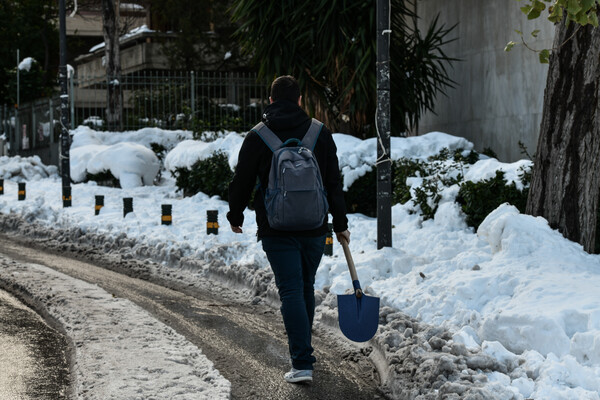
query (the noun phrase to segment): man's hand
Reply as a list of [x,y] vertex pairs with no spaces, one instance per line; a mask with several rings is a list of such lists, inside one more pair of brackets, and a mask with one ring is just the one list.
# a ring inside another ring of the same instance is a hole
[[347,230],[346,230],[342,232],[335,232],[338,242],[342,243],[342,237],[349,245],[350,241],[350,232]]
[[231,230],[235,233],[241,233],[243,232],[241,226],[237,226],[229,225],[231,226]]

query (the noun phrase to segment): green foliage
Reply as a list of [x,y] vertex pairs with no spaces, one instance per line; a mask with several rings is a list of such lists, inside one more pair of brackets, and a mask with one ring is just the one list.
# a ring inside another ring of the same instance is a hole
[[[568,22],[573,22],[581,26],[591,25],[594,27],[599,27],[598,14],[600,9],[598,0],[526,0],[521,10],[530,20],[539,18],[546,9],[548,14],[547,19],[555,24],[566,18]],[[548,64],[551,51],[557,49],[550,49],[534,50],[527,44],[522,32],[516,31],[520,36],[523,45],[529,49],[538,53],[540,63]],[[505,51],[509,51],[518,43],[511,41],[505,46]],[[531,34],[535,39],[540,30],[534,30]],[[559,48],[565,43],[558,45]]]
[[[479,155],[471,150],[467,153],[462,149],[458,149],[453,152],[446,148],[429,158],[428,162],[403,158],[396,161],[392,164],[392,204],[404,204],[410,200],[420,208],[421,215],[426,219],[433,218],[441,197],[440,193],[444,186],[450,186],[461,181],[464,175],[463,170],[463,164],[472,164],[479,159]],[[376,168],[374,168],[355,181],[345,194],[346,205],[348,212],[358,212],[372,217],[376,216],[377,207],[376,190]],[[423,178],[423,184],[415,188],[413,194],[405,181],[410,177],[419,177]]]
[[95,174],[86,173],[86,181],[95,181],[98,185],[103,186],[118,188],[120,188],[120,181],[112,175],[111,171],[106,170]]
[[[392,1],[392,13],[391,17],[392,33],[392,45],[390,49],[391,65],[391,92],[392,118],[394,122],[392,126],[393,134],[398,135],[418,126],[421,115],[426,111],[434,112],[435,99],[439,93],[445,95],[446,88],[453,88],[456,82],[449,78],[446,66],[459,59],[448,57],[443,50],[445,45],[456,39],[447,39],[457,25],[447,28],[438,22],[439,15],[435,17],[424,34],[418,29],[417,16],[407,11],[398,13],[399,3],[407,3],[414,9],[416,0]],[[412,20],[412,24],[407,24],[407,20]]]
[[55,85],[59,53],[58,49],[57,12],[58,1],[50,0],[22,0],[16,1],[0,0],[0,49],[0,97],[2,103],[16,104],[16,74],[14,74],[17,63],[17,49],[20,50],[20,61],[27,57],[31,57],[40,62],[41,82],[37,81],[37,77],[29,83],[37,86],[25,94],[21,91],[21,102],[29,100],[31,95],[38,93],[46,94],[47,89]]
[[208,158],[198,161],[192,165],[191,169],[181,167],[176,169],[172,174],[175,177],[178,190],[183,190],[184,196],[191,196],[199,192],[202,192],[210,196],[217,195],[226,200],[228,197],[228,187],[229,183],[233,177],[233,173],[229,166],[227,155],[221,151],[217,151]]
[[485,147],[481,153],[491,158],[498,158],[497,154],[489,147]]
[[[36,61],[31,63],[31,68],[28,70],[23,69],[18,71],[19,75],[19,85],[20,102],[23,103],[30,102],[37,99],[51,95],[53,91],[52,87],[47,87],[45,84],[45,76],[46,74],[42,69],[41,65]],[[17,69],[16,67],[6,71],[7,81],[4,88],[9,95],[12,102],[16,103],[17,83]]]
[[466,221],[468,225],[477,229],[486,216],[500,205],[507,202],[518,208],[524,214],[528,192],[528,187],[523,190],[519,190],[514,182],[508,184],[504,178],[504,171],[497,170],[495,177],[477,182],[467,181],[462,183],[456,200],[461,206],[462,210],[467,216]]
[[344,194],[347,211],[351,213],[361,213],[371,217],[375,217],[377,213],[376,181],[377,175],[376,168],[373,168],[364,175],[353,182],[353,183]]
[[410,191],[410,187],[406,184],[406,180],[408,177],[421,176],[426,176],[426,166],[423,162],[406,158],[402,158],[396,161],[395,161],[392,167],[392,176],[393,198],[392,200],[394,204],[404,204],[412,198]]
[[[261,0],[234,0],[233,19],[241,24],[236,35],[246,53],[253,57],[261,77],[271,80],[276,76],[291,74],[298,79],[303,95],[303,99],[311,114],[322,120],[334,131],[344,131],[360,137],[373,135],[376,103],[376,21],[374,0],[326,0],[314,1],[286,0],[274,2],[265,2]],[[438,26],[435,20],[424,37],[414,26],[413,0],[392,0],[391,43],[391,68],[392,118],[398,118],[392,125],[396,134],[404,131],[407,124],[415,124],[423,110],[431,108],[435,95],[450,83],[443,65],[452,60],[444,55],[440,48],[448,42],[444,38],[450,30]]]
[[[527,15],[528,19],[535,19],[539,17],[544,10],[548,9],[548,20],[554,23],[559,23],[566,14],[568,20],[584,26],[589,24],[597,28],[598,24],[598,4],[597,0],[527,0],[521,8],[522,12]],[[549,3],[547,7],[545,3]]]
[[159,161],[161,166],[155,179],[156,182],[160,182],[162,178],[162,174],[164,158],[166,156],[167,152],[167,148],[163,145],[158,143],[153,142],[149,144],[151,149],[154,152],[157,157]]

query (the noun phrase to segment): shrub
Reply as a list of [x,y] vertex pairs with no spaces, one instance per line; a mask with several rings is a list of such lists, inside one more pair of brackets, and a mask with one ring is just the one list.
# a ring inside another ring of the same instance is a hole
[[172,174],[175,177],[178,190],[183,190],[184,196],[191,196],[199,192],[202,192],[210,196],[218,195],[222,199],[227,200],[228,196],[228,185],[234,175],[229,166],[227,155],[221,151],[217,151],[208,158],[202,160],[198,160],[190,169],[181,167],[176,169]]
[[377,172],[375,166],[370,171],[356,180],[344,194],[346,208],[349,213],[362,213],[371,217],[375,217],[377,213],[376,182]]
[[153,142],[151,143],[150,144],[151,150],[154,152],[158,159],[161,167],[160,167],[157,175],[155,179],[155,182],[160,182],[162,178],[162,172],[164,163],[164,159],[167,153],[167,148],[163,145],[159,143]]
[[468,181],[461,184],[459,193],[456,199],[457,203],[461,204],[462,211],[467,215],[466,221],[468,225],[477,229],[486,216],[500,205],[507,202],[518,208],[520,212],[524,212],[526,204],[528,192],[528,187],[523,190],[519,190],[514,182],[508,184],[504,178],[504,171],[497,170],[495,177],[477,182]]
[[393,204],[404,204],[411,199],[410,187],[406,184],[406,180],[408,177],[423,176],[426,174],[426,167],[423,162],[406,158],[401,158],[393,163],[392,168],[392,172]]
[[101,172],[94,174],[87,172],[86,174],[86,178],[85,182],[90,181],[95,181],[98,185],[103,186],[111,187],[120,188],[120,181],[112,175],[110,171],[106,170]]

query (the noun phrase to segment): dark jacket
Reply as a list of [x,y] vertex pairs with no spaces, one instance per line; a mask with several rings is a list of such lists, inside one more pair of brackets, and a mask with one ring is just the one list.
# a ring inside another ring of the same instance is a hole
[[[248,205],[252,192],[256,185],[258,179],[260,186],[255,195],[254,201],[259,237],[268,236],[320,236],[327,233],[327,219],[320,228],[306,231],[281,231],[272,229],[269,225],[264,204],[263,193],[268,184],[268,178],[273,154],[264,142],[254,131],[249,131],[240,149],[238,162],[233,179],[229,186],[229,211],[226,216],[232,226],[242,226],[244,220],[243,211]],[[314,151],[320,170],[329,205],[329,211],[333,217],[334,232],[341,232],[347,229],[347,221],[338,161],[336,153],[337,150],[330,131],[324,126],[316,143]],[[284,142],[291,138],[302,139],[310,126],[311,118],[295,103],[285,100],[279,100],[266,107],[263,116],[263,122]]]

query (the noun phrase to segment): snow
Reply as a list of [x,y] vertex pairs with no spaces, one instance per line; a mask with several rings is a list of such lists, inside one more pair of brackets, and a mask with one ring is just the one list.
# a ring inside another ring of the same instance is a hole
[[30,57],[26,57],[19,63],[18,68],[20,70],[30,71],[31,68],[33,63],[38,61]]
[[[600,256],[587,254],[580,245],[569,241],[550,227],[544,218],[520,214],[515,207],[505,204],[490,213],[476,232],[466,225],[461,209],[454,201],[459,188],[455,185],[441,189],[442,199],[434,219],[423,220],[411,202],[392,207],[393,247],[377,250],[377,220],[358,214],[349,214],[349,228],[352,233],[350,246],[362,285],[369,294],[380,297],[383,304],[426,323],[443,327],[451,332],[451,343],[493,358],[502,368],[487,373],[485,386],[501,399],[600,399],[600,279]],[[170,174],[165,173],[159,186],[130,186],[120,189],[101,187],[92,182],[73,184],[73,207],[62,209],[60,180],[56,174],[46,177],[40,172],[28,189],[26,201],[16,202],[16,181],[26,179],[14,172],[4,186],[5,195],[0,197],[0,212],[17,214],[45,225],[68,228],[75,225],[84,231],[115,238],[125,234],[160,261],[185,258],[203,260],[215,251],[226,266],[235,263],[236,271],[247,265],[248,283],[270,267],[260,245],[256,241],[256,225],[253,212],[246,209],[244,233],[236,235],[229,230],[224,216],[229,207],[223,200],[200,193],[184,199],[177,191]],[[164,165],[166,171],[189,165],[219,149],[227,154],[231,168],[235,166],[243,135],[228,131],[213,142],[192,141],[189,133],[168,134],[158,129],[112,134],[81,127],[75,130],[72,151],[72,173],[83,170],[83,161],[104,152],[103,167],[124,164],[116,152],[132,143],[145,147],[160,140],[168,150]],[[392,138],[392,159],[404,157],[423,160],[444,148],[470,150],[474,146],[465,139],[437,132],[417,137]],[[344,134],[334,134],[346,186],[370,169],[375,160],[376,139],[361,140]],[[352,287],[342,249],[335,243],[333,257],[324,257],[316,277],[315,288],[339,295]],[[486,179],[502,168],[509,180],[517,182],[520,170],[531,163],[525,160],[509,164],[483,157],[476,164],[464,166],[465,177],[472,180]],[[221,226],[218,235],[203,235],[207,210],[218,210]],[[31,159],[15,160],[2,157],[0,171],[8,164],[18,164],[25,175],[37,161]],[[168,227],[160,224],[160,204],[173,204],[173,225]],[[134,212],[123,219],[121,197],[134,197]],[[105,205],[97,218],[93,213],[94,195],[105,195]],[[89,151],[77,165],[73,154],[85,147]],[[412,177],[409,184],[417,185],[424,177]],[[404,337],[400,331],[394,338]],[[122,148],[110,149],[120,143]]]
[[[122,36],[119,37],[119,42],[123,41],[144,33],[152,33],[156,31],[149,29],[145,24],[143,25],[135,28],[128,32]],[[105,44],[106,43],[102,42],[90,48],[89,53],[92,53],[102,48],[104,48]]]

